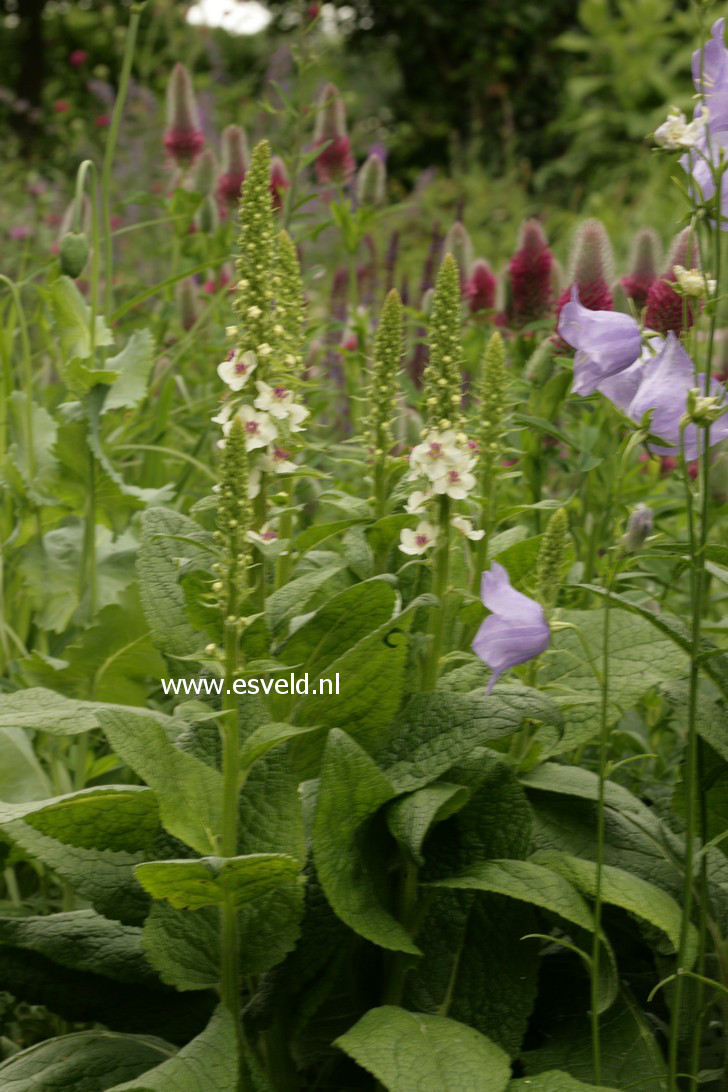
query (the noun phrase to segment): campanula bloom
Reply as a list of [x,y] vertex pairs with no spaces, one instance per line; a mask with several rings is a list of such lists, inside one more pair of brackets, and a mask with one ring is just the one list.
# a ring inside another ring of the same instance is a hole
[[505,670],[533,659],[545,651],[549,644],[550,632],[543,607],[539,603],[512,588],[507,570],[494,560],[489,570],[482,574],[481,597],[486,608],[492,612],[481,625],[472,643],[473,651],[493,670],[485,693],[489,694],[498,678]]
[[[639,423],[651,410],[650,431],[670,443],[672,447],[654,447],[656,453],[669,453],[679,446],[681,421],[687,410],[689,392],[697,386],[694,364],[674,334],[670,331],[659,354],[646,365],[642,382],[627,412],[631,419]],[[699,453],[700,443],[697,425],[691,424],[684,430],[685,460],[695,459]],[[711,446],[728,437],[728,418],[723,416],[710,427],[709,440]],[[723,385],[712,379],[709,392],[712,397],[724,398]]]
[[577,350],[575,359],[573,392],[586,396],[597,390],[601,381],[621,372],[633,364],[640,354],[641,346],[641,337],[639,325],[631,316],[618,312],[606,311],[593,311],[580,305],[577,287],[573,287],[570,301],[562,309],[558,326],[558,333],[566,342]]

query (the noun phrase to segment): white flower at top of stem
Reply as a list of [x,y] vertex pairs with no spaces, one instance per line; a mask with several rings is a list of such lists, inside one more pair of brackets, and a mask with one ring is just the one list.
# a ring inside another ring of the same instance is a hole
[[234,353],[232,357],[219,364],[217,368],[217,373],[221,380],[227,384],[232,391],[240,391],[244,386],[257,365],[257,359],[255,353],[251,351],[241,353]]
[[695,147],[702,138],[708,118],[708,113],[706,109],[696,118],[688,123],[684,114],[677,106],[671,106],[667,118],[654,132],[654,140],[657,145],[668,150],[682,150]]
[[674,265],[673,270],[677,284],[683,295],[696,298],[703,298],[714,297],[716,290],[716,280],[708,278],[706,274],[697,269],[686,269],[680,265]]
[[415,530],[406,528],[401,531],[399,549],[407,555],[421,555],[434,545],[438,534],[437,529],[427,521],[421,521]]
[[451,521],[451,525],[466,538],[472,541],[480,541],[485,535],[485,530],[475,530],[470,522],[467,518],[460,516],[454,516]]

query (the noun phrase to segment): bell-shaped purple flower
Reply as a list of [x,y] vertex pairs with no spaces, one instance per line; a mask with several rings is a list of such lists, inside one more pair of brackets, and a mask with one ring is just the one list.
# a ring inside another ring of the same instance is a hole
[[574,365],[574,377],[572,392],[585,396],[594,392],[602,381],[625,370],[639,357],[641,348],[641,337],[639,325],[633,317],[619,312],[590,310],[579,303],[576,285],[572,290],[570,301],[562,307],[557,330],[562,339],[577,350]]
[[472,643],[473,650],[492,670],[486,693],[490,693],[497,679],[505,670],[534,658],[546,650],[549,644],[550,632],[544,611],[540,604],[511,587],[508,571],[494,560],[489,571],[482,573],[481,598],[486,608],[492,612],[482,623]]
[[[711,32],[711,39],[700,49],[694,51],[692,58],[692,72],[694,85],[697,92],[705,96],[705,103],[708,109],[708,124],[712,132],[728,128],[728,54],[724,42],[725,20],[721,18],[714,23]],[[700,105],[695,113],[697,117],[703,112]]]
[[[686,412],[689,391],[698,386],[703,390],[702,377],[696,378],[694,363],[673,333],[669,332],[660,353],[644,366],[642,382],[627,412],[629,417],[638,423],[651,411],[650,431],[670,443],[671,447],[653,447],[657,454],[678,454],[680,440],[680,423]],[[703,429],[691,423],[684,432],[685,460],[690,461],[696,458],[700,452]],[[724,415],[710,427],[709,442],[711,446],[728,437],[728,418]],[[715,380],[711,380],[709,395],[723,399],[725,396],[723,385]]]

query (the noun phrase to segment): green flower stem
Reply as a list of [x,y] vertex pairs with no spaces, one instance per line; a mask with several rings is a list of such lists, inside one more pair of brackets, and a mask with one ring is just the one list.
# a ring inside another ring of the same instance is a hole
[[[672,1003],[668,1056],[668,1087],[671,1092],[678,1092],[678,1056],[684,980],[691,922],[694,887],[694,875],[698,782],[697,707],[702,611],[702,586],[704,570],[704,526],[697,533],[692,489],[685,459],[683,425],[680,440],[680,463],[685,489],[691,563],[690,577],[692,617],[691,628],[691,659],[689,681],[688,715],[684,779],[686,816],[682,914],[676,973]],[[707,436],[703,455],[708,454]],[[703,481],[701,485],[704,489],[708,483]]]
[[[252,599],[256,613],[261,613],[265,610],[266,590],[266,578],[267,560],[262,547],[256,550],[258,558],[257,565],[255,565],[256,580],[252,595]],[[262,472],[260,482],[260,490],[253,503],[254,517],[254,529],[259,532],[266,521],[267,513],[267,474]]]
[[[220,844],[222,856],[233,857],[237,855],[238,843],[238,804],[240,780],[238,704],[236,694],[225,692],[222,699],[222,715],[221,719],[223,784],[222,821]],[[226,898],[221,908],[221,998],[233,1017],[238,1036],[241,1062],[240,1071],[241,1075],[240,1088],[241,1092],[246,1088],[243,1058],[243,1033],[240,1015],[239,959],[237,925],[237,911],[231,898]],[[229,582],[229,591],[224,632],[224,670],[226,679],[233,679],[239,666],[239,650],[236,582],[232,578]],[[232,545],[233,557],[235,553],[235,541]]]
[[24,311],[16,284],[6,276],[0,273],[0,283],[6,285],[13,299],[19,325],[23,358],[25,405],[26,437],[28,452],[28,467],[30,479],[34,477],[36,468],[35,459],[33,419],[33,377],[32,356],[27,324]]
[[493,516],[495,509],[495,482],[493,472],[493,463],[492,459],[487,459],[484,465],[480,483],[481,499],[480,529],[484,530],[485,534],[481,540],[475,544],[471,590],[474,595],[479,596],[481,583],[482,573],[486,567],[488,560],[489,543],[493,524]]
[[[418,921],[417,906],[418,881],[419,871],[417,865],[408,857],[403,855],[398,901],[398,919],[407,931],[414,937],[415,927]],[[412,956],[404,952],[397,952],[392,955],[389,975],[385,990],[383,1004],[401,1005],[403,997],[406,976],[412,964]]]
[[431,637],[431,645],[423,682],[423,689],[428,690],[434,689],[438,676],[444,624],[445,598],[448,586],[449,574],[450,528],[450,499],[446,494],[438,497],[439,523],[435,557],[433,561],[434,566],[432,588],[433,594],[438,598],[438,605],[431,609],[429,630]]
[[291,541],[293,530],[293,515],[292,509],[293,487],[291,482],[287,481],[281,488],[281,492],[285,493],[287,499],[283,502],[285,510],[279,520],[279,539],[288,541],[289,545],[285,553],[280,555],[276,560],[275,577],[275,585],[277,589],[285,585],[290,580],[292,557],[292,546]]
[[108,316],[112,311],[113,294],[112,290],[113,274],[113,242],[111,226],[110,197],[111,178],[114,158],[121,121],[126,101],[140,18],[144,7],[144,1],[132,4],[130,18],[126,38],[118,89],[113,108],[110,127],[102,164],[101,181],[105,260],[104,264],[105,278],[105,312]]

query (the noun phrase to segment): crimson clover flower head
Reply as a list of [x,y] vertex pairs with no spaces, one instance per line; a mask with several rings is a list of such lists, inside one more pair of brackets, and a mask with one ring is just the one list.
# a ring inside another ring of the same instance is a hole
[[598,389],[600,382],[627,369],[639,357],[641,348],[641,337],[639,325],[631,316],[618,312],[608,311],[594,311],[580,305],[577,287],[573,286],[570,302],[563,306],[559,320],[558,332],[563,340],[577,350],[572,391],[582,395],[588,395]]
[[[642,382],[627,412],[630,418],[638,424],[651,410],[650,431],[670,443],[671,447],[654,446],[653,450],[659,454],[676,454],[679,446],[681,421],[686,413],[689,393],[697,384],[694,364],[676,336],[670,331],[659,354],[646,365]],[[697,457],[702,445],[700,433],[705,431],[690,423],[684,433],[685,459],[689,461]],[[711,426],[709,434],[710,447],[728,437],[728,418],[724,415]],[[725,396],[723,385],[711,379],[709,395],[723,400]]]
[[494,561],[489,570],[482,573],[481,598],[486,608],[492,612],[481,625],[472,643],[473,650],[492,671],[486,693],[490,694],[496,681],[505,670],[534,658],[546,650],[549,644],[550,632],[543,607],[536,601],[512,588],[508,573],[504,567]]

